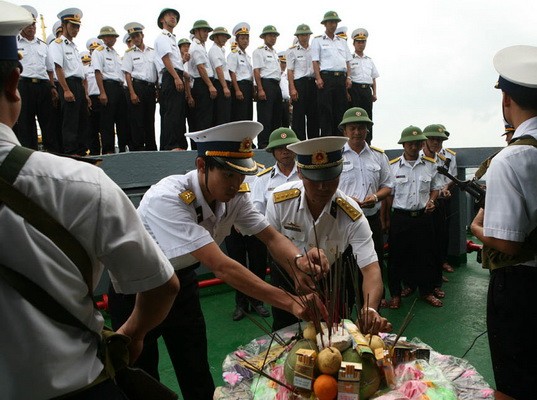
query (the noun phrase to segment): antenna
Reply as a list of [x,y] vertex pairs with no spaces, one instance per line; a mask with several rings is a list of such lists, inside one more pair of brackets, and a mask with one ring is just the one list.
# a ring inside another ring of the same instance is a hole
[[41,29],[42,37],[43,40],[46,44],[47,37],[46,32],[46,28],[43,14],[40,14]]

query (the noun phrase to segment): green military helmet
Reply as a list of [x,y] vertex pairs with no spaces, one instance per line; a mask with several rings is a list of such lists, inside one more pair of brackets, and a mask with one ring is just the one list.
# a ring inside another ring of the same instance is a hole
[[443,128],[444,128],[444,132],[447,137],[449,138],[450,134],[450,133],[443,124],[437,124],[440,126]]
[[345,112],[342,120],[338,126],[339,130],[343,131],[345,125],[349,123],[355,122],[360,123],[358,122],[367,123],[373,125],[373,121],[370,120],[368,115],[366,111],[362,108],[356,107],[352,107]]
[[279,36],[280,34],[277,30],[275,26],[271,25],[268,25],[264,27],[261,34],[260,33],[260,38],[262,38],[267,34],[276,34],[276,36]]
[[410,125],[402,131],[400,141],[399,139],[398,144],[401,144],[406,142],[421,141],[425,141],[427,138],[423,134],[422,130],[418,127]]
[[297,137],[295,132],[291,128],[282,127],[275,130],[271,133],[269,138],[269,142],[265,150],[269,152],[273,152],[273,149],[301,141]]
[[321,24],[324,24],[325,22],[332,21],[340,22],[341,20],[338,15],[337,12],[333,11],[329,11],[325,13],[322,22],[321,20]]
[[210,26],[206,20],[198,20],[196,21],[195,21],[191,30],[190,31],[191,34],[194,34],[195,30],[198,29],[208,29],[209,32],[214,30]]
[[224,27],[216,27],[213,31],[211,35],[209,37],[210,40],[213,40],[215,35],[223,35],[227,37],[228,39],[232,37],[231,36],[227,29]]
[[119,35],[113,27],[109,26],[103,26],[100,30],[100,32],[98,36],[98,39],[108,36],[118,37]]
[[426,127],[423,131],[424,136],[427,138],[439,138],[443,140],[447,140],[449,138],[448,137],[445,133],[445,128],[440,124],[431,124]]
[[178,41],[178,45],[179,47],[183,45],[189,45],[192,43],[186,38],[182,38]]
[[157,24],[160,29],[163,29],[163,25],[161,21],[162,17],[167,13],[170,12],[175,14],[177,20],[177,24],[178,23],[180,19],[180,15],[178,11],[172,8],[163,8],[160,13],[157,19]]
[[295,36],[303,34],[312,34],[312,32],[310,28],[307,24],[301,24],[296,28],[296,32],[294,34]]

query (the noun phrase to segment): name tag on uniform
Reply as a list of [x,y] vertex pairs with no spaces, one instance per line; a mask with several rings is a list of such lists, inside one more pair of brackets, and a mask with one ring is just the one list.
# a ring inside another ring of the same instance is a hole
[[107,57],[106,60],[110,61],[114,61],[112,59]]
[[285,229],[291,230],[293,231],[300,232],[302,231],[299,225],[296,224],[292,222],[290,222],[283,225],[284,230]]
[[398,175],[394,178],[404,178],[407,176],[403,175]]

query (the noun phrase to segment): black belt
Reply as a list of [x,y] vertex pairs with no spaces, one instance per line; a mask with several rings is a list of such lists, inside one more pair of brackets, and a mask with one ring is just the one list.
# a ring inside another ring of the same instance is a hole
[[47,79],[43,79],[26,77],[20,77],[20,79],[19,80],[23,82],[27,82],[35,84],[42,83],[49,83],[51,82]]
[[110,79],[106,79],[102,81],[105,83],[114,84],[119,86],[123,86],[123,83],[122,82]]
[[353,85],[355,85],[363,89],[368,89],[372,86],[370,84],[360,83],[354,83],[353,81]]
[[321,71],[321,75],[324,75],[338,77],[345,77],[346,75],[346,71]]
[[151,83],[151,82],[135,78],[134,78],[131,80],[135,83],[136,83],[149,86],[155,86],[155,83]]
[[66,81],[81,82],[83,81],[83,78],[74,76],[70,76],[72,77],[66,77],[65,79]]
[[316,79],[313,77],[303,76],[303,77],[297,79],[293,79],[296,81],[305,80],[312,81]]
[[253,82],[252,80],[244,79],[240,80],[238,80],[237,83],[252,84]]
[[279,84],[280,82],[280,81],[274,78],[260,78],[264,81],[268,81],[270,82]]
[[416,217],[418,217],[424,214],[425,210],[426,209],[414,210],[406,210],[394,208],[392,209],[394,214],[399,214],[404,215],[415,218]]

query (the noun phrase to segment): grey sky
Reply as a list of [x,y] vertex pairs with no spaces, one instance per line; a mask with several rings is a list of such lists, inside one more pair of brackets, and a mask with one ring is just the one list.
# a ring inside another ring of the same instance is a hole
[[[145,25],[145,42],[151,46],[159,30],[155,21],[161,9],[168,6],[176,8],[182,15],[175,32],[178,38],[186,37],[195,19],[206,19],[212,27],[223,26],[231,30],[237,22],[247,21],[252,27],[249,54],[262,43],[259,34],[265,25],[274,24],[281,34],[275,46],[279,52],[291,46],[296,25],[307,23],[315,35],[323,33],[323,27],[320,23],[325,11],[336,10],[349,32],[361,26],[369,31],[369,39],[365,53],[372,57],[380,73],[378,80],[378,100],[374,105],[375,126],[373,144],[382,148],[396,148],[401,131],[410,124],[423,128],[431,123],[443,123],[451,133],[447,147],[503,146],[503,122],[500,105],[501,93],[493,88],[498,76],[492,65],[492,58],[497,51],[504,47],[517,44],[537,45],[537,32],[535,25],[537,2],[525,0],[408,0],[404,2],[386,1],[322,3],[318,1],[305,1],[227,2],[208,0],[202,2],[140,1],[113,0],[92,2],[48,0],[31,2],[14,0],[16,4],[31,4],[44,16],[48,35],[57,18],[55,14],[67,7],[77,7],[83,10],[82,28],[75,42],[81,51],[85,49],[86,40],[97,35],[101,26],[111,24],[123,36],[123,26],[132,20]],[[115,45],[121,55],[126,46],[122,44]]]

